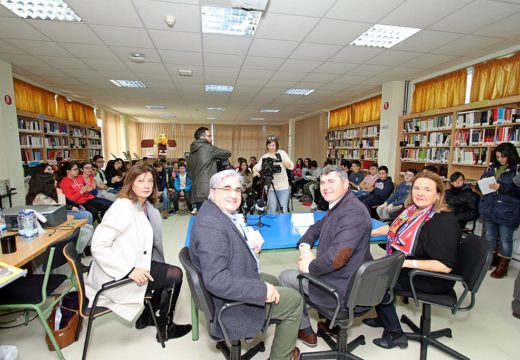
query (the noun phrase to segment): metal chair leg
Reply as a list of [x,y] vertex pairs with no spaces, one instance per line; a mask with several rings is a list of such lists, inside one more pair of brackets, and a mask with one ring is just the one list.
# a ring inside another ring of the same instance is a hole
[[157,321],[151,302],[152,301],[146,300],[145,301],[146,305],[147,305],[152,317],[152,319],[156,329],[158,338],[159,338],[159,342],[161,343],[162,348],[165,348],[165,345],[164,340],[160,331]]

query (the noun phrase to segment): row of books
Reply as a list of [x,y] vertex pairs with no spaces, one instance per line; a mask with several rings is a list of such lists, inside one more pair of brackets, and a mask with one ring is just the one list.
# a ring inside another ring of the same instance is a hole
[[364,137],[369,136],[373,137],[374,136],[378,136],[379,134],[379,126],[375,125],[373,126],[363,127],[362,130],[362,136]]
[[445,115],[426,119],[415,119],[408,121],[404,123],[404,131],[407,132],[427,131],[447,129],[451,129],[452,125],[452,115]]
[[18,129],[21,130],[25,130],[29,131],[40,132],[41,131],[40,122],[38,121],[23,118],[19,117],[18,120]]
[[59,123],[54,122],[50,122],[44,121],[43,126],[44,124],[44,132],[47,133],[58,134],[67,135],[68,133],[67,129],[67,125]]
[[101,139],[101,132],[97,130],[92,129],[88,129],[88,138],[93,139]]
[[84,128],[80,128],[71,126],[70,129],[70,136],[79,137],[86,137],[86,129]]
[[69,143],[67,138],[55,137],[47,137],[46,135],[44,142],[46,148],[53,148],[68,147]]
[[449,133],[441,132],[433,132],[428,134],[407,134],[399,146],[417,147],[438,146],[450,146],[450,140],[451,136]]
[[102,155],[101,153],[101,149],[90,149],[89,152],[89,158],[91,159],[96,155]]
[[47,158],[48,160],[55,159],[58,157],[60,157],[64,159],[69,159],[70,157],[70,151],[68,150],[47,150]]
[[505,126],[507,127],[493,128],[485,128],[457,129],[456,136],[455,145],[463,146],[496,145],[505,142],[510,142],[514,144],[520,144],[520,126]]
[[505,107],[499,107],[483,111],[474,111],[459,113],[457,116],[457,128],[467,127],[486,126],[497,125],[511,123],[520,123],[520,109]]
[[401,161],[413,161],[435,163],[440,163],[447,164],[449,157],[449,148],[435,148],[415,149],[401,148]]
[[22,150],[21,153],[23,162],[26,163],[30,161],[40,161],[44,158],[42,156],[42,151],[38,150]]
[[25,148],[30,147],[34,147],[38,148],[38,147],[42,148],[42,137],[40,136],[34,135],[20,134],[19,136],[20,146]]
[[459,164],[472,165],[486,165],[487,148],[477,148],[473,149],[463,148],[454,148],[453,163]]
[[87,143],[86,139],[76,138],[71,138],[70,141],[70,146],[73,148],[86,148],[87,144]]

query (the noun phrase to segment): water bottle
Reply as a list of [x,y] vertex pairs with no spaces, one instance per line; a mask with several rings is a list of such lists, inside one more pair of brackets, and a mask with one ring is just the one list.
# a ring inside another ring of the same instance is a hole
[[34,220],[34,212],[31,210],[24,212],[24,218],[23,222],[24,230],[24,237],[26,240],[30,240],[34,239],[35,235]]
[[3,237],[3,235],[7,228],[5,220],[5,217],[3,209],[0,208],[0,237]]
[[18,232],[20,236],[24,237],[25,234],[24,229],[24,220],[25,216],[23,211],[20,211],[17,217],[18,231]]

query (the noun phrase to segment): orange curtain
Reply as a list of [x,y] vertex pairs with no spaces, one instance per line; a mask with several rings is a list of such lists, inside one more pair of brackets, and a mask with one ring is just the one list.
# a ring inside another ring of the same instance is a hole
[[56,116],[56,110],[54,93],[48,91],[29,84],[17,79],[13,79],[15,97],[17,109],[47,115],[54,117]]
[[508,58],[496,59],[483,63],[474,65],[474,70],[471,91],[471,101],[489,100],[507,97],[511,96],[520,95],[520,52]]
[[467,72],[465,68],[457,71],[447,74],[415,84],[415,87],[412,100],[412,113],[422,112],[427,110],[445,108],[464,104],[467,76]]
[[352,124],[352,120],[353,116],[352,115],[353,107],[350,105],[339,109],[334,110],[330,112],[329,121],[329,128],[334,128]]
[[377,96],[372,98],[371,98],[352,104],[353,111],[353,119],[352,123],[356,124],[378,120],[380,119],[381,107],[381,96]]

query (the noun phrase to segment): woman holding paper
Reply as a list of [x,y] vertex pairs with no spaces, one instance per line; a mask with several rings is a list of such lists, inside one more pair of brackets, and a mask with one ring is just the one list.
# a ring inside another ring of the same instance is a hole
[[[512,256],[513,238],[513,233],[520,223],[520,189],[513,184],[513,179],[519,171],[519,156],[513,144],[509,143],[501,143],[492,154],[492,163],[484,172],[479,183],[481,190],[484,195],[480,202],[479,211],[484,224],[486,238],[491,244],[494,249],[497,245],[497,238],[500,242],[498,253],[498,264],[495,270],[491,273],[491,277],[496,278],[502,278],[506,276],[510,260]],[[482,183],[486,183],[488,188],[482,188]]]

